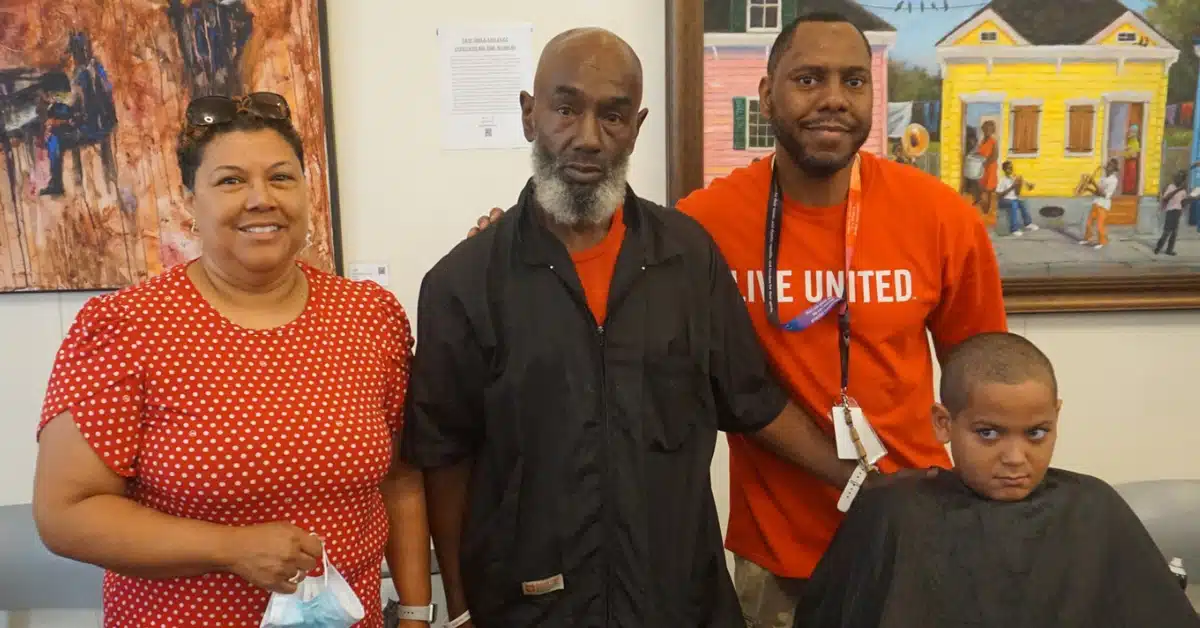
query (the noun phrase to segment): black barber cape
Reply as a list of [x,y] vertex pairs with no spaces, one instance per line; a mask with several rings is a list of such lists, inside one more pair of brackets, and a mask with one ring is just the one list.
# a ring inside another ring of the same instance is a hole
[[1168,562],[1133,512],[1114,489],[1098,479],[1051,468],[1041,486],[1024,501],[1008,503],[987,500],[970,491],[953,472],[861,492],[812,577],[797,613],[795,628],[1198,628],[1200,620],[1168,567]]
[[416,344],[401,451],[412,464],[426,468],[474,460],[460,556],[468,607],[477,628],[745,628],[726,564],[709,476],[718,431],[754,431],[771,422],[786,405],[786,397],[769,377],[764,358],[732,275],[708,234],[689,217],[626,193],[623,215],[626,231],[611,284],[606,321],[595,321],[565,246],[542,225],[529,183],[516,206],[490,228],[462,242],[430,271],[421,285]]

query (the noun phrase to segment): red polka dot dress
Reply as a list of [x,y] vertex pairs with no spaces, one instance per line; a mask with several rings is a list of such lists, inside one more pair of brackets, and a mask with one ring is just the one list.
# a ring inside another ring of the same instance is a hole
[[[166,514],[235,526],[286,520],[323,538],[331,562],[350,583],[368,611],[361,628],[381,628],[380,575],[388,524],[380,487],[390,463],[393,436],[400,430],[412,343],[408,318],[393,294],[375,284],[354,282],[299,264],[309,281],[309,300],[298,319],[268,331],[240,328],[219,314],[197,291],[181,264],[144,283],[90,300],[78,315],[57,356],[45,400],[41,425],[69,409],[86,440],[110,468],[130,481],[130,498]],[[109,573],[104,574],[104,628],[166,628],[187,627],[258,628],[270,594],[227,572],[158,582]]]

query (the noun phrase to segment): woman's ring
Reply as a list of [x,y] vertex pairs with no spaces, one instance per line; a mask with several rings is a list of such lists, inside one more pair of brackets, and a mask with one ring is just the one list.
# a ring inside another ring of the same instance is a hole
[[299,584],[304,578],[306,574],[302,571],[298,570],[295,576],[288,580],[288,582],[294,584]]

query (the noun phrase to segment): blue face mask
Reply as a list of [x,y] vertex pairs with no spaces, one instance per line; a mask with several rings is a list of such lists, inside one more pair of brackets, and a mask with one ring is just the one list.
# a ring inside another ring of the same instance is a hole
[[364,618],[365,610],[360,600],[342,576],[330,563],[326,554],[324,560],[324,575],[316,578],[308,577],[298,585],[297,591],[291,594],[272,594],[262,621],[259,628],[349,628]]

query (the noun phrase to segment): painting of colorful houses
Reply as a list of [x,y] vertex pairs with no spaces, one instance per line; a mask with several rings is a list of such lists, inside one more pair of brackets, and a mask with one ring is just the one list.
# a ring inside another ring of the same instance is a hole
[[[989,227],[1005,277],[1074,277],[1128,273],[1200,270],[1200,118],[1195,109],[1200,48],[1200,2],[1191,0],[735,0],[705,0],[704,183],[775,150],[771,127],[759,113],[757,87],[766,67],[767,54],[781,26],[800,14],[816,11],[838,11],[865,32],[871,46],[874,93],[873,131],[863,149],[926,171],[962,193]],[[1093,211],[1095,196],[1111,188],[1108,211]]]

